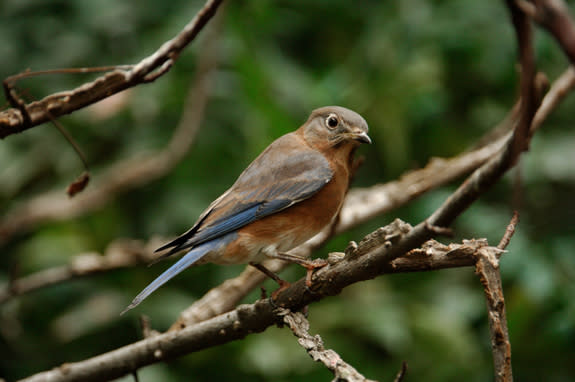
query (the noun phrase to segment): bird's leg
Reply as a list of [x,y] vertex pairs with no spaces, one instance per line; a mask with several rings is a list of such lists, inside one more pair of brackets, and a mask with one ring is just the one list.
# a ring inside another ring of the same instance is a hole
[[294,255],[287,253],[281,253],[277,252],[269,256],[282,260],[290,262],[296,263],[302,266],[307,269],[306,276],[306,285],[309,289],[312,284],[312,279],[313,273],[316,269],[325,267],[328,263],[327,260],[319,258],[317,259],[311,260]]
[[251,262],[248,264],[257,269],[265,275],[277,282],[279,286],[279,288],[273,292],[272,291],[271,297],[272,301],[276,299],[277,295],[286,289],[292,284],[282,279],[275,273],[271,271],[261,264],[259,263]]

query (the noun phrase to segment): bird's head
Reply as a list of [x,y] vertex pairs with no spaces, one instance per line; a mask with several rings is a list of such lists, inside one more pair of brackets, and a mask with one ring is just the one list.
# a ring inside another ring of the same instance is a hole
[[311,114],[307,121],[302,127],[304,139],[312,146],[323,149],[344,146],[354,148],[358,146],[362,143],[371,143],[371,139],[368,135],[368,125],[362,116],[351,110],[337,106],[328,106],[314,110]]

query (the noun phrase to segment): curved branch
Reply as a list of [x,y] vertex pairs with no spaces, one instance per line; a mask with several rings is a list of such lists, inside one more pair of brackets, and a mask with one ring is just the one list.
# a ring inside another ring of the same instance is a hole
[[575,63],[575,23],[569,12],[569,8],[563,0],[537,0],[530,2],[526,0],[518,0],[517,5],[536,22],[542,27],[546,29],[556,40],[573,65]]
[[[26,105],[20,103],[17,107],[0,112],[0,139],[36,126],[55,118],[65,115],[97,102],[114,94],[142,83],[151,82],[167,71],[184,48],[195,39],[198,34],[213,16],[223,0],[208,0],[204,6],[179,34],[162,45],[158,50],[129,69],[124,66],[102,76],[91,82],[82,85],[72,90],[55,93],[44,98]],[[4,80],[5,89],[10,86],[11,78]]]

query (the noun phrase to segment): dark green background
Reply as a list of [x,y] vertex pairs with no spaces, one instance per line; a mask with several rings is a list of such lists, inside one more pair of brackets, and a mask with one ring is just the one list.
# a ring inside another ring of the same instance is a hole
[[[217,49],[219,63],[202,131],[189,155],[168,176],[117,197],[104,208],[66,222],[45,224],[8,242],[0,251],[0,281],[7,282],[10,267],[18,261],[23,274],[67,263],[77,253],[104,250],[110,242],[120,237],[147,239],[154,235],[171,236],[185,230],[214,198],[226,189],[245,166],[275,138],[299,126],[313,108],[336,103],[360,112],[368,122],[374,145],[360,149],[367,159],[356,179],[357,187],[391,181],[407,170],[424,165],[433,156],[451,157],[463,151],[502,119],[517,98],[516,42],[503,1],[452,0],[448,1],[270,1],[230,1],[223,9]],[[311,330],[368,378],[391,381],[404,359],[409,363],[408,381],[489,381],[493,379],[489,336],[482,289],[471,268],[420,274],[386,276],[348,288],[340,295],[310,306]],[[520,166],[523,184],[521,222],[502,264],[516,381],[571,381],[575,379],[575,188],[574,97],[570,97],[556,110],[535,137]],[[0,307],[0,375],[11,381],[71,361],[78,361],[139,340],[138,314],[150,315],[154,329],[166,329],[183,309],[209,289],[241,271],[242,267],[205,266],[184,272],[128,315],[117,316],[133,297],[168,264],[162,263],[151,268],[141,267],[78,280],[23,296]],[[5,0],[0,5],[0,77],[31,70],[135,63],[179,31],[204,3],[196,1],[77,0],[73,1]],[[113,162],[166,145],[177,123],[201,53],[204,34],[183,53],[169,73],[152,84],[134,88],[124,109],[107,119],[96,119],[89,109],[60,119],[86,153],[94,177]],[[140,381],[328,381],[332,376],[322,365],[312,362],[287,329],[269,328],[265,333],[140,370]],[[82,170],[78,157],[55,129],[47,124],[0,141],[0,215],[32,196],[56,188],[63,190]],[[508,176],[456,221],[457,239],[483,237],[496,244],[512,214],[512,176]],[[458,184],[431,192],[410,205],[334,239],[321,254],[338,249],[398,217],[412,223],[420,222],[438,206]],[[70,88],[96,76],[54,75],[22,81],[18,88],[31,100],[57,91]],[[544,32],[536,30],[537,67],[554,80],[568,64],[556,43]],[[304,271],[294,266],[282,274],[287,280],[301,277]],[[259,294],[255,292],[244,300],[252,303]]]

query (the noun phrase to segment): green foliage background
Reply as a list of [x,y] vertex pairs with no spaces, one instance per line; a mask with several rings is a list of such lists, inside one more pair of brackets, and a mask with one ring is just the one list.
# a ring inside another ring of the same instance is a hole
[[[5,244],[0,257],[0,282],[7,283],[11,267],[17,262],[22,274],[65,264],[76,254],[101,250],[118,237],[146,239],[155,235],[170,236],[184,231],[214,198],[226,189],[245,166],[275,138],[299,126],[313,108],[336,103],[359,111],[369,122],[374,145],[361,149],[367,160],[357,177],[356,185],[365,186],[392,180],[407,170],[424,165],[430,157],[460,154],[503,118],[517,96],[516,42],[503,1],[374,1],[272,1],[230,1],[221,11],[223,17],[218,42],[219,63],[203,128],[187,158],[168,176],[118,197],[101,210],[64,222],[46,224]],[[420,274],[386,276],[353,286],[340,295],[309,307],[312,330],[368,378],[391,381],[404,359],[409,363],[408,381],[488,381],[493,379],[488,329],[482,289],[471,268]],[[520,167],[523,181],[521,224],[502,262],[516,381],[571,381],[575,379],[575,188],[574,97],[570,97],[559,107],[536,136]],[[117,316],[133,296],[169,264],[162,263],[150,268],[142,267],[77,280],[18,298],[0,307],[0,376],[11,381],[66,362],[82,360],[140,339],[138,314],[150,315],[154,328],[167,329],[180,311],[212,287],[239,273],[242,267],[203,266],[183,273],[127,316]],[[136,63],[178,32],[202,5],[203,1],[114,0],[4,0],[0,5],[0,78],[26,70]],[[132,91],[127,106],[112,118],[96,119],[88,109],[60,119],[86,152],[96,179],[101,170],[123,158],[165,146],[178,121],[187,90],[194,78],[202,37],[181,55],[168,75]],[[311,361],[287,329],[270,328],[264,334],[140,370],[141,381],[289,381],[332,380],[328,371]],[[46,124],[0,142],[0,215],[33,195],[65,186],[82,171],[78,158],[54,128]],[[469,209],[456,223],[457,239],[485,237],[497,244],[512,213],[510,175]],[[416,224],[439,206],[454,188],[455,184],[428,194],[408,206],[334,239],[321,253],[339,249],[397,217]],[[537,65],[553,80],[569,64],[554,41],[539,29],[536,35]],[[19,87],[31,99],[80,84],[91,77],[57,75],[25,80]],[[282,274],[287,280],[302,277],[302,271],[294,266]],[[257,297],[256,291],[244,300],[252,303]]]

